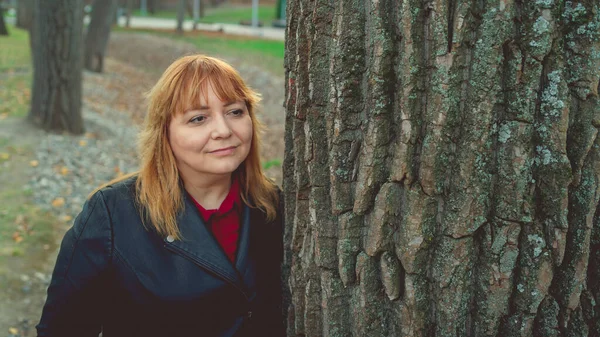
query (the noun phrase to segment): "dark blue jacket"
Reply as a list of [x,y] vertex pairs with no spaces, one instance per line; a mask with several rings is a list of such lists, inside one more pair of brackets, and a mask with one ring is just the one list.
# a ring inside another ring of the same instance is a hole
[[96,336],[102,331],[103,337],[198,336],[285,336],[281,305],[281,265],[283,253],[283,222],[280,217],[283,210],[281,202],[276,221],[267,222],[263,211],[245,205],[235,266],[228,259],[202,220],[192,200],[185,191],[185,210],[178,216],[178,223],[183,239],[179,241],[161,237],[153,231],[145,229],[135,203],[135,177],[96,192],[86,203],[71,229],[65,234],[48,290],[48,295],[37,330],[39,336],[81,337]]

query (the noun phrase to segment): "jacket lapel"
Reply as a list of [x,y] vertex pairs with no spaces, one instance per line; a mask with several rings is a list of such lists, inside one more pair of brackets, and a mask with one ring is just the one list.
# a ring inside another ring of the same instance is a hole
[[[185,191],[184,194],[184,210],[178,217],[178,225],[183,239],[175,241],[168,238],[164,238],[165,245],[175,252],[194,261],[198,265],[214,273],[222,278],[239,287],[242,286],[241,281],[231,262],[228,259],[207,227],[190,197]],[[246,215],[243,219],[246,220]],[[242,227],[248,227],[247,225]]]
[[244,204],[242,214],[242,219],[239,236],[238,246],[236,254],[236,267],[238,271],[242,271],[247,264],[250,236],[251,225],[252,223],[250,220],[250,207]]

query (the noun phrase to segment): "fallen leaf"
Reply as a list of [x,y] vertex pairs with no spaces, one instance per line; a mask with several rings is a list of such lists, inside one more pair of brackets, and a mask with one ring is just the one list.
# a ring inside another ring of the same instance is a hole
[[96,134],[95,133],[91,133],[89,132],[85,134],[85,137],[89,139],[91,139],[96,138]]
[[0,120],[3,120],[7,118],[8,117],[8,113],[3,113],[1,114],[0,115]]
[[8,153],[0,153],[0,159],[4,160],[8,160],[10,158],[10,154]]
[[46,244],[44,244],[43,247],[44,250],[49,250],[50,249],[50,245]]
[[81,147],[85,147],[87,145],[87,141],[83,140],[80,140],[79,142],[79,146]]
[[62,167],[60,170],[60,174],[64,176],[68,174],[70,172],[68,168],[66,167]]
[[39,163],[37,160],[34,160],[30,161],[30,166],[35,167],[36,167],[40,164]]
[[12,236],[13,240],[17,243],[20,243],[23,239],[23,238],[20,234],[19,232],[15,232],[15,234],[14,232]]
[[60,197],[58,197],[52,201],[52,206],[56,208],[58,208],[64,206],[65,202],[64,198]]
[[64,222],[68,222],[72,220],[72,217],[68,215],[63,216],[62,218]]
[[13,327],[10,327],[8,330],[10,334],[11,334],[15,335],[19,333],[19,330]]

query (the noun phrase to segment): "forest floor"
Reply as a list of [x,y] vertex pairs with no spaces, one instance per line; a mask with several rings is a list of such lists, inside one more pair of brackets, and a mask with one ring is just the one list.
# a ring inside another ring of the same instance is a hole
[[[77,136],[48,134],[30,125],[22,114],[11,114],[11,109],[27,110],[22,107],[0,107],[0,217],[0,314],[0,337],[27,337],[36,335],[35,326],[38,322],[59,244],[63,234],[70,227],[84,200],[93,187],[115,176],[135,169],[135,136],[146,109],[144,95],[156,81],[164,69],[177,57],[192,53],[207,52],[193,44],[149,34],[115,32],[111,36],[104,74],[84,72],[83,113],[87,133]],[[283,159],[284,101],[284,70],[273,70],[273,65],[260,62],[260,58],[246,58],[243,53],[230,53],[217,55],[232,64],[253,88],[264,96],[259,116],[268,129],[263,136],[263,149],[262,154],[267,174],[281,184],[281,163]],[[0,72],[0,89],[4,90],[19,72],[32,72],[26,68]],[[9,88],[22,97],[16,100],[25,106],[30,98],[29,88],[23,85]]]

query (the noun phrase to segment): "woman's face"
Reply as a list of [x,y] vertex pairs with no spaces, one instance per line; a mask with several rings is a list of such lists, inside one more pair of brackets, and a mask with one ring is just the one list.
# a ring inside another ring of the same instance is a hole
[[246,159],[251,146],[253,130],[251,119],[244,101],[222,102],[213,90],[212,84],[208,86],[207,99],[200,97],[199,104],[194,104],[194,108],[173,117],[169,125],[169,140],[171,148],[175,157],[177,166],[184,178],[208,177],[218,175],[231,174]]

